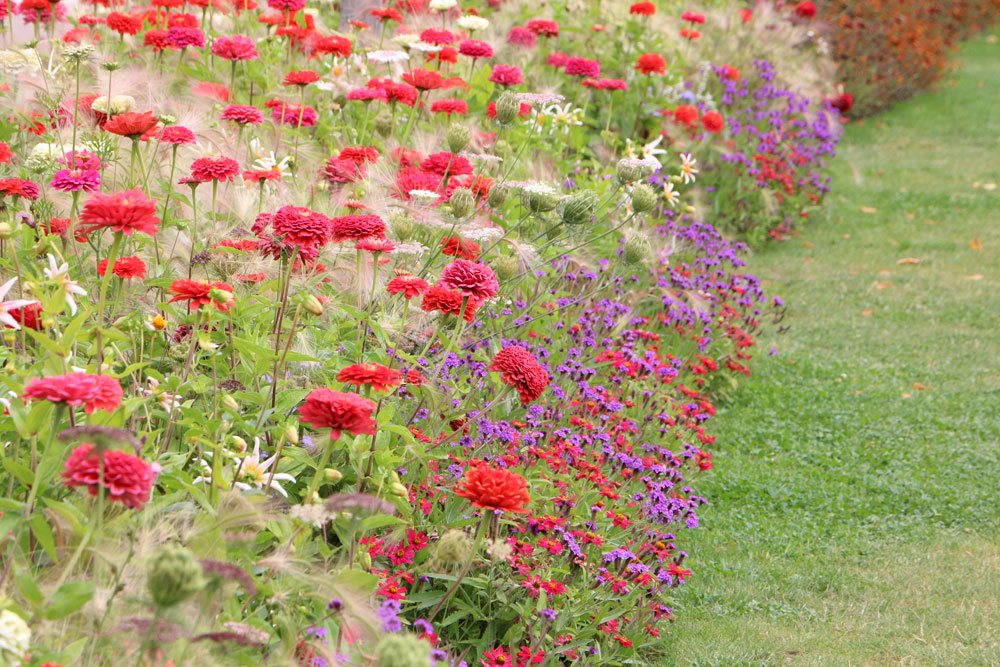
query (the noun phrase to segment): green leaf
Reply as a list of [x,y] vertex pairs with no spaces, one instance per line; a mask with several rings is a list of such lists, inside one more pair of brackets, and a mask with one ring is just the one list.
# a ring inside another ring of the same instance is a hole
[[370,573],[354,569],[341,571],[335,578],[335,584],[364,593],[368,593],[374,591],[378,581],[378,577]]
[[12,459],[3,459],[3,466],[5,470],[25,486],[29,487],[33,484],[35,476],[27,466]]
[[33,607],[40,607],[44,601],[44,596],[31,575],[26,572],[19,572],[15,577],[15,584],[20,595]]
[[62,585],[53,595],[45,609],[41,613],[42,617],[48,620],[60,620],[81,609],[86,603],[92,599],[94,592],[94,584],[90,582],[69,582]]
[[57,554],[55,546],[55,542],[51,527],[43,514],[34,514],[30,521],[30,525],[38,542],[52,560],[57,560]]

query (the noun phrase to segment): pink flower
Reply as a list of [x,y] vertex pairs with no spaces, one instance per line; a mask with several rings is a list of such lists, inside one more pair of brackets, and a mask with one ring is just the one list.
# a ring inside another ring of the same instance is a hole
[[104,489],[108,499],[134,509],[141,509],[148,501],[157,475],[153,467],[140,458],[118,450],[96,451],[92,443],[83,443],[71,453],[66,462],[62,476],[66,485],[72,487],[86,487],[91,496],[96,496],[100,487]]
[[479,300],[484,300],[496,296],[499,290],[499,284],[496,274],[485,264],[462,259],[457,259],[443,268],[439,284],[459,291],[464,295]]
[[489,79],[492,82],[504,86],[511,86],[520,84],[524,82],[524,78],[520,69],[514,65],[495,65]]
[[101,183],[100,171],[91,169],[66,169],[56,172],[53,177],[50,185],[55,189],[65,192],[95,192],[99,187]]
[[222,59],[233,61],[258,59],[259,55],[254,42],[251,38],[243,35],[234,35],[232,36],[223,36],[218,38],[213,42],[211,50],[213,55]]
[[31,380],[26,387],[22,395],[24,399],[45,400],[55,403],[62,403],[72,407],[84,406],[86,414],[90,414],[99,409],[112,412],[120,405],[123,394],[119,380],[106,375],[93,375],[85,373],[70,373],[65,375],[44,377]]

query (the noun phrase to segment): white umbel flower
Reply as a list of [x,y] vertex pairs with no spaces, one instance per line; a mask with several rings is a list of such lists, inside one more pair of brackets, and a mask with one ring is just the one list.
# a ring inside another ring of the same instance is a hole
[[470,32],[475,32],[483,30],[489,27],[490,23],[489,20],[479,16],[465,15],[458,19],[456,23],[459,27]]
[[7,658],[13,658],[17,660],[19,665],[21,659],[29,648],[31,637],[31,630],[20,616],[9,610],[2,610],[0,614],[0,658],[4,658],[4,665]]
[[432,0],[429,4],[429,9],[436,11],[446,11],[455,8],[458,4],[457,0]]

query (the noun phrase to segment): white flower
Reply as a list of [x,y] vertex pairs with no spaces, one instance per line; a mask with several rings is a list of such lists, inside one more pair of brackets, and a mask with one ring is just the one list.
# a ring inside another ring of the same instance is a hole
[[22,618],[14,612],[6,609],[0,612],[0,657],[6,665],[7,658],[12,657],[20,664],[22,658],[29,648],[31,637],[31,630]]
[[700,172],[695,167],[697,160],[688,153],[685,153],[680,156],[682,161],[680,174],[685,184],[690,184],[696,180],[696,175]]
[[155,396],[162,407],[169,413],[180,406],[181,402],[178,396],[159,389],[159,382],[154,378],[148,378],[149,389],[140,388],[139,391],[146,397]]
[[33,300],[20,299],[3,301],[9,291],[18,280],[15,276],[5,283],[0,288],[0,323],[14,329],[20,329],[19,323],[8,313],[11,310],[20,308],[37,303]]
[[558,190],[547,184],[539,182],[516,183],[511,182],[507,184],[514,188],[516,188],[528,193],[532,194],[553,196],[558,194]]
[[442,195],[434,191],[419,189],[407,191],[410,198],[420,203],[432,203],[438,201]]
[[295,477],[286,473],[271,473],[270,469],[277,461],[279,457],[273,456],[263,461],[261,459],[259,438],[254,438],[255,445],[252,453],[243,457],[242,461],[237,464],[238,477],[233,485],[243,490],[249,490],[253,488],[262,489],[270,482],[269,487],[287,498],[287,493],[279,483],[280,481],[295,482]]
[[432,0],[429,4],[429,9],[436,11],[446,11],[456,7],[458,3],[457,0]]
[[490,24],[489,20],[478,16],[466,15],[459,18],[456,23],[459,27],[470,32],[474,32],[486,29]]
[[397,245],[393,253],[394,256],[407,255],[412,255],[418,257],[424,254],[429,248],[418,242],[406,242]]
[[92,109],[107,115],[115,115],[129,112],[135,109],[136,105],[136,101],[133,97],[126,95],[115,95],[110,98],[110,104],[108,96],[101,96],[95,99],[91,105]]
[[404,33],[402,34],[398,34],[392,39],[405,48],[407,48],[420,41],[419,35],[411,33]]
[[429,44],[422,41],[419,41],[412,44],[410,48],[413,50],[425,53],[436,53],[442,51],[443,47],[436,45]]
[[679,193],[674,188],[673,181],[667,180],[663,187],[663,195],[666,200],[668,205],[672,208],[678,203],[679,197]]
[[286,156],[278,160],[274,152],[270,150],[267,154],[257,158],[253,163],[254,169],[262,171],[274,170],[279,171],[283,179],[291,176],[290,165],[291,160],[290,156]]
[[406,61],[410,58],[409,54],[403,51],[395,50],[378,50],[367,53],[367,56],[370,61],[381,63],[389,64]]
[[70,308],[71,315],[76,315],[77,311],[77,305],[73,295],[83,296],[87,296],[87,292],[75,281],[69,278],[68,273],[68,262],[58,265],[56,258],[52,255],[48,253],[49,268],[43,269],[43,273],[52,281],[56,283],[63,289],[66,302]]
[[470,228],[464,228],[460,231],[463,238],[481,243],[485,241],[496,241],[504,235],[504,230],[499,227],[474,227]]
[[40,64],[37,53],[32,49],[5,49],[0,51],[0,69],[12,74],[16,73],[23,70],[28,70],[34,72],[40,70]]
[[550,115],[554,126],[561,126],[567,133],[572,126],[579,126],[583,125],[583,110],[578,108],[574,109],[572,104],[568,103],[562,107],[555,104],[545,109],[545,113]]
[[565,96],[555,93],[519,93],[514,96],[519,102],[531,105],[536,104],[546,105],[551,104],[559,104],[565,101]]
[[304,523],[312,525],[317,528],[322,528],[331,518],[322,503],[308,504],[295,505],[291,507],[289,513],[291,517]]

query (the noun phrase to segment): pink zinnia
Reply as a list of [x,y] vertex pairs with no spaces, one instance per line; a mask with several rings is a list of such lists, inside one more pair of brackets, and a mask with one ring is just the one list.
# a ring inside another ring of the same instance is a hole
[[480,300],[484,300],[496,296],[499,290],[499,283],[497,277],[491,268],[484,264],[462,259],[457,259],[443,268],[439,284],[458,290],[464,295]]
[[474,40],[465,40],[460,43],[458,50],[459,54],[467,57],[476,58],[489,58],[493,57],[494,53],[492,46],[484,41]]
[[518,85],[524,82],[523,75],[519,67],[512,65],[495,65],[488,80],[499,85],[508,86]]
[[393,295],[402,293],[407,300],[411,299],[424,293],[430,286],[428,282],[412,274],[399,275],[389,281],[386,287],[388,293]]
[[332,231],[332,221],[327,216],[304,207],[292,206],[288,205],[281,208],[276,211],[271,220],[272,227],[276,235],[281,236],[285,243],[291,243],[298,246],[318,246],[326,244],[330,239]]
[[214,56],[223,59],[233,61],[258,59],[259,55],[254,42],[251,38],[243,35],[221,36],[213,42],[211,49]]
[[65,192],[95,192],[99,187],[101,183],[100,171],[91,169],[66,169],[56,172],[53,177],[50,185],[55,189]]
[[488,370],[500,372],[502,382],[516,389],[523,404],[527,404],[538,398],[549,384],[549,378],[547,373],[534,356],[526,349],[517,345],[513,345],[505,348],[496,354]]
[[55,403],[62,403],[72,407],[84,406],[86,414],[90,414],[99,409],[112,412],[120,405],[123,394],[119,380],[106,375],[93,375],[85,373],[70,373],[63,375],[32,379],[27,385],[22,395],[24,399],[45,400]]
[[182,126],[169,126],[162,128],[159,132],[159,140],[163,143],[174,145],[182,145],[196,142],[196,136],[189,128]]
[[216,180],[225,182],[233,180],[240,172],[240,168],[238,162],[233,159],[225,157],[219,157],[215,158],[205,157],[194,161],[191,166],[191,176],[196,179],[205,182]]
[[600,67],[598,61],[577,57],[570,57],[566,62],[564,68],[567,75],[595,78],[600,77]]
[[243,105],[229,105],[221,112],[221,119],[235,122],[241,125],[260,125],[263,121],[263,113],[257,108],[253,106]]
[[332,219],[332,235],[333,241],[338,242],[349,240],[359,240],[371,237],[384,237],[386,229],[385,223],[379,216],[370,214],[361,214],[336,217]]
[[377,408],[375,403],[356,394],[340,392],[325,388],[320,388],[312,391],[306,398],[304,403],[299,410],[300,421],[315,428],[329,428],[332,441],[338,439],[344,430],[353,434],[376,435],[376,423],[370,414]]
[[155,469],[139,457],[117,450],[95,451],[95,446],[90,443],[82,443],[70,455],[66,462],[62,476],[66,485],[72,487],[86,487],[91,496],[96,496],[102,486],[108,499],[134,509],[140,509],[148,502],[153,485],[157,476]]

